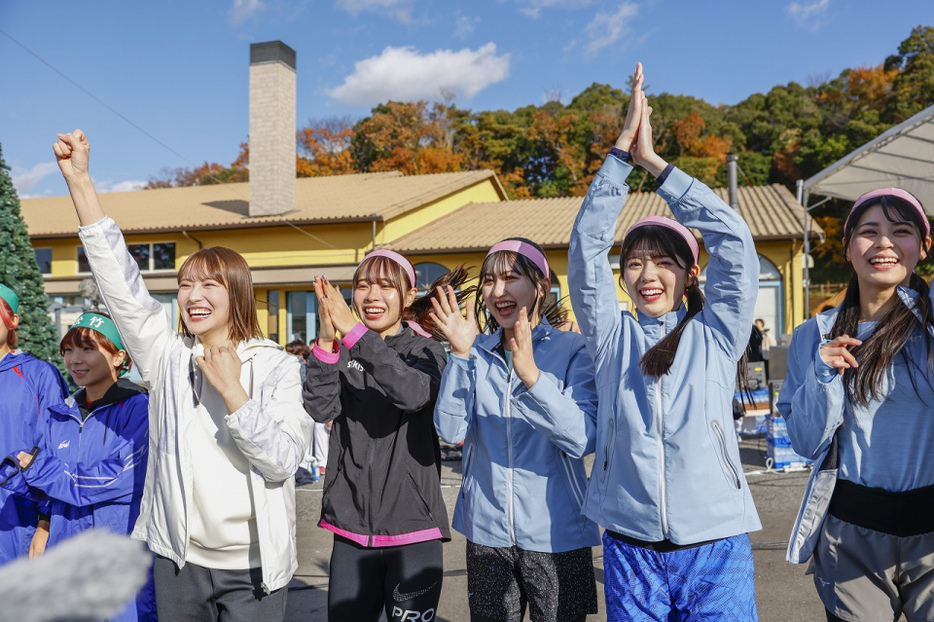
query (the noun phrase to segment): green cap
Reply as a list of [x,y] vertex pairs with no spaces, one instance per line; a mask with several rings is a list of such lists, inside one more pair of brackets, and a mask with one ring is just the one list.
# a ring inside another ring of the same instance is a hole
[[78,317],[70,329],[82,327],[90,329],[99,333],[105,336],[116,346],[118,350],[125,350],[122,340],[112,319],[100,314],[91,312],[87,312]]
[[0,282],[0,297],[8,303],[13,313],[17,315],[18,309],[19,299],[16,293],[10,288]]

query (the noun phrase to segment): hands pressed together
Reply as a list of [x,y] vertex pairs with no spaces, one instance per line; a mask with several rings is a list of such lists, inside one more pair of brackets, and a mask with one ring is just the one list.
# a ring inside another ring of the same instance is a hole
[[616,142],[615,147],[629,153],[635,163],[644,168],[654,176],[659,176],[667,166],[667,162],[655,152],[654,147],[653,134],[650,119],[653,109],[649,106],[644,92],[642,88],[644,80],[642,64],[637,62],[636,70],[633,77],[633,90],[626,118],[622,132]]
[[339,288],[330,283],[325,276],[315,277],[315,291],[318,303],[318,312],[320,326],[317,341],[320,348],[330,351],[338,332],[342,335],[349,333],[358,322],[351,309],[344,298]]

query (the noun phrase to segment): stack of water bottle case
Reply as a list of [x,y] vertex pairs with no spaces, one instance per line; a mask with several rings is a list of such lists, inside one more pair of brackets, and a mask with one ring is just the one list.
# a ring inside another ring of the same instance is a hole
[[813,461],[806,458],[796,453],[792,447],[788,434],[785,419],[779,415],[775,405],[782,384],[780,380],[769,382],[769,389],[771,396],[771,410],[766,423],[767,457],[771,468],[777,469],[809,466]]

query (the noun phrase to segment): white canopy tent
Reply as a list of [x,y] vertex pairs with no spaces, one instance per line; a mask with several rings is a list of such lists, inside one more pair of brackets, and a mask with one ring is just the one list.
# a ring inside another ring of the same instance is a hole
[[[803,182],[798,181],[798,199],[805,208],[803,225],[805,261],[804,270],[805,304],[805,320],[809,310],[809,263],[810,241],[808,235],[808,212],[830,198],[836,198],[853,201],[866,192],[880,188],[897,187],[907,190],[918,198],[930,216],[934,216],[934,106],[931,106],[855,150],[840,160]],[[827,197],[818,203],[808,205],[811,194]]]
[[934,106],[931,106],[857,149],[827,168],[803,182],[804,199],[803,203],[807,209],[808,197],[813,194],[853,201],[864,193],[875,189],[894,186],[905,189],[919,198],[929,215],[934,215]]

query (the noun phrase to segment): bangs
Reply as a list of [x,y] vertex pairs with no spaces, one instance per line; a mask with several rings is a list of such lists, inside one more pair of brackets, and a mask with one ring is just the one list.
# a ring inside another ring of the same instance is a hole
[[396,289],[402,294],[412,288],[415,284],[410,284],[405,269],[395,261],[389,258],[381,256],[376,256],[371,258],[365,258],[358,266],[353,277],[353,287],[357,286],[358,282],[363,281],[370,283],[378,283],[382,285],[388,285]]
[[176,281],[180,284],[185,280],[214,280],[228,288],[227,273],[227,268],[219,254],[212,248],[208,249],[200,249],[188,257],[179,270]]
[[60,344],[60,354],[64,354],[66,348],[78,349],[86,347],[95,348],[99,345],[112,354],[116,354],[119,351],[109,338],[98,332],[86,327],[76,327],[69,330],[63,338]]
[[889,195],[884,195],[875,200],[862,205],[849,218],[849,230],[844,232],[848,242],[858,226],[861,219],[867,210],[877,205],[881,207],[884,216],[890,223],[909,223],[915,227],[922,241],[926,234],[926,227],[921,215],[915,207],[903,199]]
[[622,245],[621,264],[634,257],[639,258],[655,258],[668,257],[675,261],[681,268],[686,269],[693,265],[693,254],[685,241],[676,233],[664,227],[650,225],[635,229],[625,238]]
[[506,274],[513,273],[527,277],[534,282],[537,282],[536,275],[540,275],[541,271],[527,258],[514,251],[498,251],[486,257],[481,267],[479,278],[481,282],[488,276],[505,276]]

